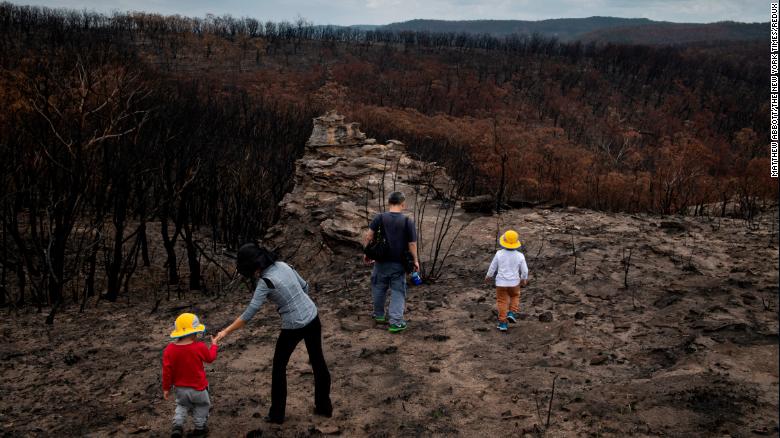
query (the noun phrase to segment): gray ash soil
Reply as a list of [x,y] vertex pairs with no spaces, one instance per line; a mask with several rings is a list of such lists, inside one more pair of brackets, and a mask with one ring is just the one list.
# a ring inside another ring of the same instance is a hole
[[[565,208],[561,210],[514,210],[498,218],[457,212],[455,222],[469,224],[457,241],[444,275],[437,283],[409,288],[407,314],[411,328],[399,335],[390,334],[370,319],[369,269],[348,246],[335,246],[326,269],[314,269],[300,252],[289,260],[307,276],[323,322],[325,352],[333,378],[334,418],[313,417],[312,376],[303,344],[295,351],[288,369],[288,420],[283,426],[270,426],[261,421],[269,406],[271,361],[280,318],[267,306],[248,327],[225,340],[215,363],[206,366],[212,394],[211,436],[236,437],[261,429],[268,436],[292,437],[337,434],[344,436],[535,436],[546,422],[551,383],[557,377],[547,436],[778,436],[778,245],[767,221],[757,230],[749,230],[741,221],[620,215]],[[90,304],[84,314],[67,307],[52,326],[43,325],[43,315],[25,309],[18,316],[2,311],[0,436],[162,436],[167,434],[174,406],[160,397],[160,359],[173,320],[183,310],[196,312],[213,333],[239,315],[250,298],[243,288],[220,298],[191,293],[181,300],[163,301],[153,314],[149,301]],[[482,282],[493,251],[497,221],[500,229],[512,226],[522,233],[531,270],[531,283],[522,293],[523,319],[506,334],[496,332],[494,290]],[[628,289],[624,289],[623,248],[633,247]],[[549,311],[553,321],[540,322],[539,315]],[[575,274],[571,240],[578,249]],[[683,230],[667,225],[668,220],[682,224]]]

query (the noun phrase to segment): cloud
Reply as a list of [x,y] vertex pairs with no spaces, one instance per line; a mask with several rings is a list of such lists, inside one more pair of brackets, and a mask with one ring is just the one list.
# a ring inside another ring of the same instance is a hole
[[366,7],[372,9],[384,9],[397,7],[403,3],[402,0],[366,0]]

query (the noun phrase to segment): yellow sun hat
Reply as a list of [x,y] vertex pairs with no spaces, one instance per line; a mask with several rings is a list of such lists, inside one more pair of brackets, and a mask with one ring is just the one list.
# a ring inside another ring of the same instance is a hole
[[502,247],[508,249],[516,249],[523,245],[519,240],[519,236],[517,232],[513,230],[508,230],[501,236],[499,242]]
[[201,324],[197,316],[191,313],[183,313],[177,317],[174,325],[174,329],[169,336],[172,338],[178,338],[197,333],[201,333],[205,332],[205,326]]

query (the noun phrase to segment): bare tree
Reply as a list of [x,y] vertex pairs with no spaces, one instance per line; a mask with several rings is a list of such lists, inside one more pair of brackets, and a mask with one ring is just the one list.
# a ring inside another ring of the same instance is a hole
[[[424,254],[427,247],[427,259],[421,261],[421,274],[432,283],[438,280],[442,275],[446,260],[449,256],[455,242],[468,223],[464,223],[454,229],[453,219],[457,208],[457,196],[459,187],[457,183],[448,179],[444,188],[440,191],[436,186],[436,178],[441,175],[441,169],[433,164],[425,164],[414,184],[415,204],[413,214],[417,229],[418,245],[418,254]],[[424,224],[429,203],[437,202],[436,215],[434,219],[432,232],[428,242]]]

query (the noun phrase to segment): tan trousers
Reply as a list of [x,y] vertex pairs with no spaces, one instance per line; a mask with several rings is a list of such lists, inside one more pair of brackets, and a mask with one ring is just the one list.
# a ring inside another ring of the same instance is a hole
[[507,322],[507,314],[509,310],[516,314],[519,312],[520,296],[520,285],[512,287],[504,287],[496,286],[496,296],[499,322]]

